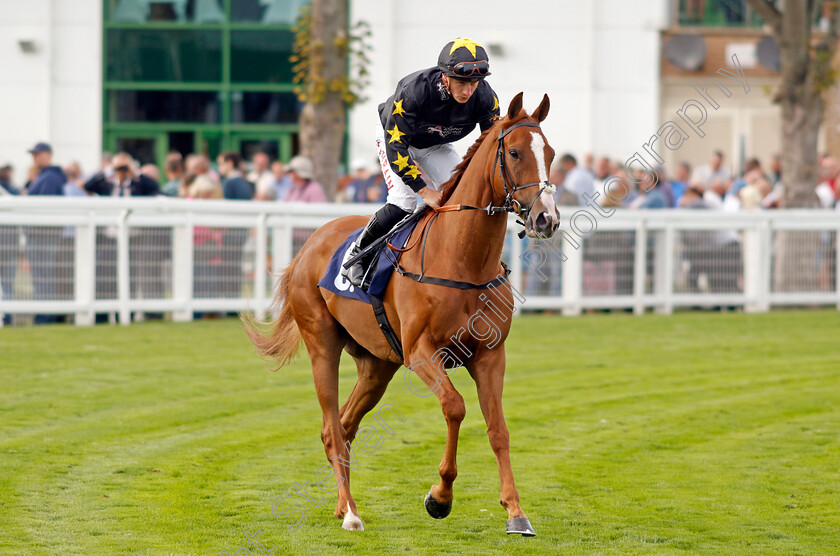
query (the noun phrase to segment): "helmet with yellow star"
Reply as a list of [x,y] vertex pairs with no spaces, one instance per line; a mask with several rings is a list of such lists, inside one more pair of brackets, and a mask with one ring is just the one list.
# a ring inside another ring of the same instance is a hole
[[479,43],[467,38],[458,38],[447,43],[442,50],[438,59],[438,67],[446,76],[458,79],[467,80],[481,79],[490,74],[489,67],[489,59],[485,49]]

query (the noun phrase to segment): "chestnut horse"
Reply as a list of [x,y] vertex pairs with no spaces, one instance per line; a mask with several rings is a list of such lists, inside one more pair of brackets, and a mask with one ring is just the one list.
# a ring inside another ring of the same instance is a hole
[[[465,290],[394,275],[382,297],[387,316],[404,349],[404,359],[400,358],[385,338],[370,307],[360,301],[336,295],[317,286],[333,254],[350,233],[366,224],[367,217],[344,217],[326,224],[311,236],[281,276],[274,303],[281,311],[266,333],[245,317],[245,330],[261,355],[275,358],[280,367],[294,356],[302,338],[310,358],[316,392],[324,416],[321,435],[326,455],[335,470],[338,492],[335,515],[347,530],[364,530],[349,488],[349,468],[338,461],[352,458],[348,451],[364,415],[376,406],[398,368],[409,362],[406,379],[414,372],[439,399],[447,427],[445,451],[439,469],[441,480],[426,496],[425,507],[433,517],[444,518],[452,507],[459,428],[465,416],[465,402],[447,376],[446,368],[465,366],[476,383],[480,406],[487,425],[489,440],[497,460],[501,490],[500,503],[508,511],[507,533],[536,534],[520,505],[510,463],[509,436],[502,410],[502,393],[505,368],[504,341],[509,332],[514,302],[511,288],[498,278],[508,212],[518,213],[530,237],[550,237],[560,224],[553,198],[554,187],[548,181],[547,170],[555,155],[538,126],[550,109],[547,95],[530,116],[522,108],[522,92],[511,101],[507,115],[479,137],[443,189],[448,207],[438,211],[434,223],[427,224],[423,247],[405,252],[399,262],[406,271],[472,284]],[[339,408],[338,372],[341,350],[346,350],[356,362],[359,379],[345,404]],[[476,339],[464,331],[475,329],[474,315],[495,319],[496,337]],[[417,226],[410,241],[423,234],[422,225]],[[496,291],[478,289],[493,282]]]

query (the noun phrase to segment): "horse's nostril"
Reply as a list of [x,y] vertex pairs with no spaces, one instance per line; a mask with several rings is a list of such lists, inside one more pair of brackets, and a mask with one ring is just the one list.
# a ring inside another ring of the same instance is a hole
[[546,217],[546,213],[542,212],[537,216],[536,221],[536,225],[537,229],[543,229],[546,225],[548,221]]

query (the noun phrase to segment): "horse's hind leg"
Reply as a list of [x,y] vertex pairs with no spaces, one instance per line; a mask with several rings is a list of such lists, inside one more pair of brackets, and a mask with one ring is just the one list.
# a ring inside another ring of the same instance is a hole
[[316,392],[322,411],[323,419],[321,435],[327,457],[333,467],[338,485],[338,499],[340,508],[335,517],[344,518],[342,528],[349,530],[364,530],[362,522],[358,515],[356,505],[350,492],[348,467],[340,462],[352,462],[352,456],[346,448],[346,434],[339,415],[338,396],[338,369],[341,352],[346,341],[340,327],[324,307],[309,307],[306,318],[297,321],[310,358]]
[[354,350],[352,354],[357,366],[358,380],[352,392],[340,410],[340,415],[347,439],[352,443],[363,417],[378,404],[385,392],[387,387],[400,364],[379,359],[367,352],[358,351]]
[[[363,356],[360,351],[353,350],[351,352],[357,365],[358,375],[358,380],[352,392],[339,412],[346,439],[352,444],[362,419],[367,413],[375,407],[382,397],[389,383],[400,364],[382,360],[374,357],[365,351]],[[336,516],[340,517],[341,511],[344,507],[344,501],[339,497],[336,508]],[[348,481],[350,472],[349,468],[344,468]],[[369,449],[362,446],[363,451]]]

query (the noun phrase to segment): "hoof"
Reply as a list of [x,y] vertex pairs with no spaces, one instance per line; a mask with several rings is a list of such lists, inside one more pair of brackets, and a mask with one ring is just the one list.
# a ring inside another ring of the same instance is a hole
[[442,519],[446,517],[450,514],[452,507],[452,503],[444,504],[437,501],[432,495],[431,491],[424,497],[424,504],[426,509],[430,516],[436,519]]
[[347,510],[343,519],[342,528],[346,530],[353,531],[364,531],[364,527],[362,521],[358,516],[354,514],[351,508],[349,502],[347,505]]
[[349,513],[345,515],[342,525],[342,528],[349,531],[364,531],[364,527],[362,522],[360,518],[352,513]]
[[506,530],[507,534],[520,534],[523,536],[527,536],[531,537],[536,535],[536,534],[527,517],[516,517],[508,520],[506,524]]

